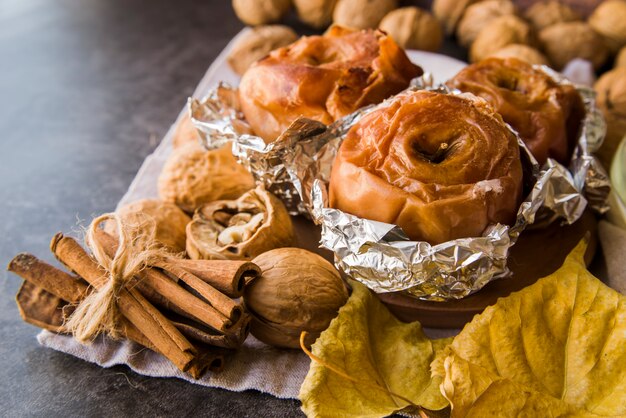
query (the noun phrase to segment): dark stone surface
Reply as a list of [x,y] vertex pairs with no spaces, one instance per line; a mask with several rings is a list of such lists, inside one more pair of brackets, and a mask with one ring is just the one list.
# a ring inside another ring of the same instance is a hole
[[[111,211],[126,190],[143,160],[157,145],[213,59],[243,26],[234,16],[229,1],[155,0],[3,0],[0,4],[0,253],[3,266],[17,253],[25,250],[52,262],[48,247],[49,240],[57,231],[76,231],[78,219],[86,225],[93,215]],[[201,387],[173,379],[143,378],[124,367],[102,368],[39,346],[34,338],[39,329],[21,322],[14,300],[20,281],[3,270],[0,279],[0,415],[5,416],[300,416],[299,402],[281,400],[253,391],[238,393]],[[443,50],[461,58],[463,53],[449,43]]]

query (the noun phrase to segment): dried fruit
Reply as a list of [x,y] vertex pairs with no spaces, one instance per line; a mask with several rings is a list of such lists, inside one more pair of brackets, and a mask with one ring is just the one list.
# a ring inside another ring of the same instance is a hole
[[515,5],[509,0],[486,0],[471,5],[467,8],[458,24],[456,31],[457,38],[460,44],[467,48],[472,44],[482,29],[492,21],[500,16],[509,15],[514,15],[516,11]]
[[443,26],[446,34],[450,35],[454,33],[458,23],[468,6],[480,0],[434,0],[432,6],[433,13]]
[[582,58],[591,62],[596,70],[604,64],[608,56],[608,50],[601,36],[596,33],[589,25],[583,22],[568,22],[564,23],[558,23],[544,29],[538,34],[544,50],[552,64],[559,70],[563,68],[568,62],[575,58]]
[[612,52],[617,52],[622,46],[626,45],[626,2],[622,0],[610,0],[600,3],[589,18],[589,24],[595,31],[603,36],[607,45]]
[[406,48],[431,51],[436,51],[440,48],[443,37],[442,30],[438,21],[429,13],[422,9],[415,7],[407,7],[394,10],[386,15],[381,22],[379,28],[391,36],[401,47]]
[[193,213],[195,209],[206,203],[222,199],[234,199],[254,187],[254,181],[251,175],[242,165],[238,164],[229,147],[207,151],[192,144],[188,144],[174,151],[168,159],[158,179],[159,196],[165,201],[174,203],[186,212]]
[[593,87],[597,93],[596,102],[603,113],[607,124],[607,134],[601,148],[598,150],[597,154],[605,167],[609,168],[617,148],[622,139],[626,134],[626,67],[619,67],[603,74]]
[[251,332],[258,339],[268,344],[280,347],[291,348],[299,348],[299,338],[302,331],[309,333],[307,344],[311,344],[328,325],[348,298],[348,294],[338,271],[327,261],[317,254],[298,248],[280,248],[261,254],[252,261],[261,268],[262,275],[247,285],[244,294],[244,300],[246,307],[252,315]]
[[337,2],[337,0],[294,0],[294,4],[299,18],[302,22],[312,27],[319,29],[324,28],[331,24],[333,12]]
[[238,39],[237,43],[233,47],[227,59],[230,66],[237,74],[242,75],[256,61],[264,57],[271,51],[275,49],[289,44],[297,40],[298,36],[291,28],[281,25],[266,25],[264,26],[258,26],[253,28]]
[[565,22],[580,21],[581,19],[580,15],[573,10],[567,5],[555,0],[548,0],[534,3],[525,13],[524,16],[531,24],[535,30],[539,31],[555,24]]
[[333,22],[339,25],[351,28],[361,29],[376,28],[386,14],[393,10],[397,7],[397,0],[338,0],[333,12]]
[[[178,253],[184,252],[186,239],[185,229],[187,225],[191,220],[179,207],[172,203],[153,199],[143,199],[126,205],[116,210],[116,213],[124,224],[132,225],[142,228],[153,228],[155,233],[154,237],[155,241],[161,244],[173,252]],[[104,231],[112,235],[117,236],[117,225],[110,220],[104,223]]]
[[222,200],[210,203],[199,208],[194,215],[193,219],[187,226],[187,253],[191,259],[251,259],[271,249],[293,245],[295,240],[295,236],[291,219],[283,203],[268,191],[260,186],[246,193],[236,200]]
[[531,46],[520,44],[511,44],[489,55],[489,57],[506,58],[516,58],[534,65],[549,65],[548,59],[539,51]]
[[233,8],[238,18],[243,22],[252,26],[267,24],[279,21],[291,8],[291,0],[233,0],[232,3]]
[[532,43],[532,36],[530,27],[525,21],[518,17],[513,15],[506,15],[497,18],[492,21],[480,31],[470,49],[470,58],[471,62],[475,62],[480,61],[506,46],[512,44],[528,44]]

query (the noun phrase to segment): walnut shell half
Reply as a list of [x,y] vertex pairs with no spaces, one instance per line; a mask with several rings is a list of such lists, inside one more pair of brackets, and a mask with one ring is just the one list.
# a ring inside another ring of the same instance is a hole
[[260,186],[246,193],[236,200],[221,200],[206,205],[198,209],[194,215],[193,220],[187,226],[187,243],[186,247],[189,257],[193,259],[251,259],[264,252],[276,248],[293,245],[296,237],[290,217],[283,203],[272,194]]

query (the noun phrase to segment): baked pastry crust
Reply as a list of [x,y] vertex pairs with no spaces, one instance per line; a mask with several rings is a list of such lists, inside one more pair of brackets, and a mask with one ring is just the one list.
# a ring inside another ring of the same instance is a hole
[[493,110],[483,101],[472,96],[465,97],[425,91],[403,93],[387,107],[372,112],[351,128],[340,148],[333,166],[330,183],[330,206],[360,217],[398,225],[412,239],[437,244],[456,238],[479,236],[490,223],[513,223],[521,199],[522,187],[522,170],[517,139]]
[[333,25],[323,36],[304,37],[289,46],[275,50],[252,66],[244,75],[239,86],[239,93],[242,110],[253,131],[267,142],[273,141],[296,119],[302,116],[328,124],[368,104],[378,103],[408,87],[410,80],[422,74],[422,69],[410,61],[403,50],[390,37],[378,30],[368,30],[356,31]]
[[468,66],[446,83],[449,87],[472,93],[486,100],[501,114],[503,119],[515,129],[538,162],[542,165],[548,158],[552,158],[563,164],[568,164],[574,149],[585,110],[581,97],[572,85],[560,85],[543,72],[520,60],[513,58],[502,59],[491,58]]

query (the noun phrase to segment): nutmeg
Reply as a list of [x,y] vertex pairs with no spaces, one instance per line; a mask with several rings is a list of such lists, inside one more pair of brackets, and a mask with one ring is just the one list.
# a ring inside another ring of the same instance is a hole
[[174,203],[186,212],[191,213],[200,206],[206,203],[221,199],[234,199],[254,187],[254,181],[250,173],[238,163],[228,146],[219,149],[207,151],[202,148],[189,144],[174,151],[166,162],[158,180],[159,196],[165,201]]
[[243,22],[249,25],[253,26],[271,23],[278,21],[291,9],[291,0],[233,0],[232,5],[236,15]]
[[264,57],[271,51],[277,48],[290,44],[298,39],[297,35],[291,28],[281,25],[265,25],[255,27],[250,30],[240,37],[233,47],[227,59],[229,65],[237,74],[242,75],[256,61]]
[[173,136],[172,143],[174,150],[191,144],[199,148],[201,147],[201,139],[200,135],[197,130],[193,125],[190,117],[188,113],[185,113],[182,117],[177,123]]
[[489,57],[504,58],[516,58],[533,65],[549,65],[547,58],[539,51],[531,46],[520,44],[511,44],[489,55]]
[[609,168],[614,155],[618,146],[622,139],[626,134],[626,67],[618,67],[602,75],[594,85],[594,89],[597,93],[596,102],[598,106],[604,114],[607,125],[607,134],[601,148],[597,153],[604,166]]
[[529,44],[533,41],[530,27],[525,21],[518,17],[513,15],[506,15],[497,18],[492,21],[480,31],[470,49],[470,61],[475,62],[480,61],[495,52],[510,44]]
[[459,22],[456,32],[457,38],[460,44],[467,48],[473,43],[481,29],[500,16],[509,15],[514,15],[516,11],[515,5],[509,0],[487,0],[470,5],[466,10]]
[[437,51],[440,47],[442,42],[443,36],[441,27],[439,23],[431,14],[424,10],[416,7],[406,7],[397,9],[387,14],[381,22],[379,28],[391,36],[401,47],[406,48],[431,51]]
[[245,193],[238,200],[221,200],[210,203],[199,208],[194,215],[193,220],[187,224],[187,240],[186,247],[189,257],[193,259],[250,259],[274,248],[293,246],[295,239],[295,233],[291,219],[283,203],[271,193],[262,187],[258,187]]
[[[179,207],[172,203],[154,199],[142,199],[123,206],[116,210],[116,213],[124,224],[135,225],[139,227],[154,228],[154,240],[173,253],[180,253],[185,251],[185,245],[186,239],[185,230],[186,226],[191,220]],[[117,237],[117,224],[111,220],[107,220],[104,225],[104,231],[112,235]],[[144,222],[147,220],[151,222]]]
[[303,330],[308,333],[305,344],[310,346],[336,315],[339,309],[347,300],[348,294],[338,271],[327,261],[317,254],[298,248],[281,248],[264,253],[252,260],[262,271],[262,275],[246,286],[244,293],[244,303],[252,318],[250,332],[261,341],[274,346],[289,348],[298,348],[300,335]]
[[558,23],[576,21],[581,21],[581,16],[567,5],[555,0],[548,0],[535,3],[525,12],[524,16],[535,30],[539,31],[547,27]]
[[610,0],[600,3],[589,18],[588,23],[595,31],[603,36],[607,45],[612,52],[616,53],[622,46],[626,45],[626,1],[620,0]]
[[332,21],[333,12],[337,2],[337,0],[294,0],[293,2],[299,18],[302,22],[314,28],[321,29],[327,27]]
[[450,35],[454,33],[458,23],[468,6],[480,0],[434,0],[432,6],[432,10],[435,17],[439,20],[443,27],[446,34]]
[[626,46],[621,48],[615,60],[614,67],[626,67]]
[[338,0],[333,12],[333,22],[339,25],[351,28],[361,29],[376,28],[385,15],[397,7],[397,0]]
[[580,58],[585,59],[591,62],[596,70],[602,66],[608,57],[608,49],[601,36],[594,31],[587,23],[581,22],[567,22],[555,24],[544,29],[538,35],[544,51],[551,62],[557,70],[561,69],[570,61],[575,58]]

